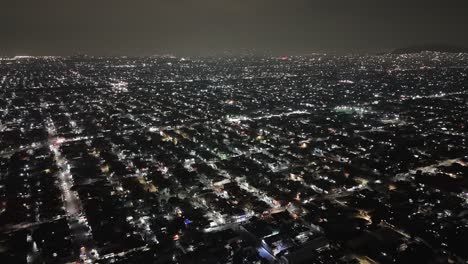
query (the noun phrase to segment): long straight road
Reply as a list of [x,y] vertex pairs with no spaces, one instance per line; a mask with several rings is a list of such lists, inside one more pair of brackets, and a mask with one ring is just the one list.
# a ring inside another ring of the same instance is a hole
[[[45,125],[49,136],[48,141],[50,150],[54,153],[54,158],[57,165],[60,169],[56,176],[58,180],[59,188],[62,193],[62,197],[72,238],[72,255],[75,256],[83,261],[92,262],[93,259],[90,259],[90,253],[94,246],[90,227],[84,213],[81,201],[77,192],[72,190],[74,183],[70,170],[70,166],[69,162],[61,152],[60,147],[65,140],[57,136],[55,125],[48,112],[45,119]],[[93,257],[99,257],[96,253]],[[97,252],[94,249],[93,252]]]

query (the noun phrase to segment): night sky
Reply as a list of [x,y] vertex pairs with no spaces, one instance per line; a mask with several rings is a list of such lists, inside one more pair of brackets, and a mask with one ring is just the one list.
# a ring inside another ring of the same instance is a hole
[[59,55],[82,54],[105,55],[146,55],[167,53],[196,55],[227,51],[242,52],[253,50],[260,52],[270,52],[282,54],[302,54],[316,52],[375,52],[422,44],[445,44],[468,47],[468,0],[421,1],[417,0],[341,0],[163,0],[0,0],[0,55]]

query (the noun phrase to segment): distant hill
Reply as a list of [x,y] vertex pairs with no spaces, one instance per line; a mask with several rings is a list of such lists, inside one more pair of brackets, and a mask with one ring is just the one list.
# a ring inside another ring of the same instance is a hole
[[403,48],[396,49],[390,53],[395,54],[405,54],[418,53],[427,51],[434,52],[458,53],[468,53],[468,48],[467,48],[456,46],[440,44],[435,44],[437,45],[422,45],[414,46]]

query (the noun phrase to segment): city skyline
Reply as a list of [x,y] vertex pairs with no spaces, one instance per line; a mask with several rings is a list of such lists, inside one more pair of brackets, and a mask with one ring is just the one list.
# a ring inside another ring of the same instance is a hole
[[406,264],[468,264],[468,33],[468,0],[421,1],[329,0],[0,0],[0,263],[49,264]]

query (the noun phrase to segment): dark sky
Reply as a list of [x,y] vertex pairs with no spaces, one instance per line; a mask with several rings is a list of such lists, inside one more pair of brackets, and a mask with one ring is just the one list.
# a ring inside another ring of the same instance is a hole
[[288,54],[319,52],[370,52],[421,44],[448,44],[468,47],[468,0],[442,0],[438,1],[406,0],[210,0],[0,0],[0,55],[28,54],[33,55],[63,55],[81,53],[100,55],[142,55],[168,53],[183,54],[203,54],[212,52],[254,50]]

